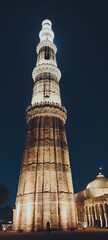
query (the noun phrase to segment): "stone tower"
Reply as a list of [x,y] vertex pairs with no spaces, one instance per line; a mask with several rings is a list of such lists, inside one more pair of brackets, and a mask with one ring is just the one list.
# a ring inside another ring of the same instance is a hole
[[56,57],[57,48],[53,42],[54,37],[54,33],[52,30],[52,23],[48,20],[44,20],[42,23],[42,29],[39,34],[40,41],[37,47],[37,62],[32,74],[34,82],[33,92],[31,104],[26,110],[27,128],[25,147],[20,174],[18,189],[16,200],[16,206],[14,210],[14,217],[13,226],[14,230],[35,231],[44,230],[48,221],[50,222],[51,229],[58,230],[62,230],[76,228],[76,212],[73,189],[72,179],[67,142],[65,130],[66,115],[66,109],[61,104],[59,81],[61,77],[61,73],[57,66]]

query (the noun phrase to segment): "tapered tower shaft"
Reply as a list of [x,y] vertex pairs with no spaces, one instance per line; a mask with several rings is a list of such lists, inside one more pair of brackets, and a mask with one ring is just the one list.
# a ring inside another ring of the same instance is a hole
[[66,115],[67,117],[66,110],[61,104],[59,81],[61,77],[61,73],[57,66],[56,57],[57,48],[53,42],[54,36],[52,29],[52,23],[48,20],[44,20],[42,23],[42,29],[39,34],[40,42],[37,47],[37,62],[32,74],[34,82],[33,92],[31,106],[27,108],[26,113],[27,125],[27,129],[25,147],[20,174],[18,189],[16,200],[16,207],[14,211],[14,230],[22,230],[26,231],[39,230],[43,230],[46,228],[46,224],[49,220],[52,229],[70,229],[76,227],[76,212],[74,198],[72,179],[67,142],[65,129]]

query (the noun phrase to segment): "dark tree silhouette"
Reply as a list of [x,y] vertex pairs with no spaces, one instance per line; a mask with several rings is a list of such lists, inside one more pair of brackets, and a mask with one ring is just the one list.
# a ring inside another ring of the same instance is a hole
[[8,187],[7,188],[4,184],[0,183],[0,208],[2,208],[7,202],[9,198],[9,194],[10,194]]
[[6,224],[6,222],[14,220],[13,219],[13,212],[12,207],[8,206],[6,206],[0,209],[0,220],[3,220]]

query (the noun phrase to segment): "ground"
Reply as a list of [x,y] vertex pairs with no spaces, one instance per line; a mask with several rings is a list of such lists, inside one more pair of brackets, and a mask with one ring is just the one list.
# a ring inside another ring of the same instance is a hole
[[50,232],[52,233],[41,232],[35,233],[37,232],[29,233],[23,233],[5,232],[0,232],[0,240],[51,240],[49,239],[54,240],[108,240],[108,230],[96,229],[90,229],[88,230],[81,230],[65,232]]

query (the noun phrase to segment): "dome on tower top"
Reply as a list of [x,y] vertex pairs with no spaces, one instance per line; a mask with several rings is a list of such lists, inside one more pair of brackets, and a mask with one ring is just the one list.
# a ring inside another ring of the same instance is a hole
[[52,25],[52,22],[49,20],[47,19],[43,21],[42,24],[43,29],[47,28],[51,29]]
[[41,43],[43,41],[49,41],[53,42],[54,36],[54,32],[52,30],[52,22],[50,20],[46,19],[42,22],[42,29],[39,34],[40,39]]
[[95,188],[95,189],[98,188],[108,188],[108,178],[105,178],[103,174],[99,173],[96,178],[96,179],[92,181],[87,185],[86,189]]

